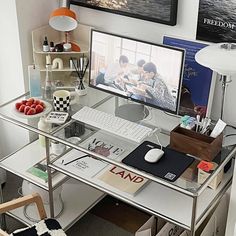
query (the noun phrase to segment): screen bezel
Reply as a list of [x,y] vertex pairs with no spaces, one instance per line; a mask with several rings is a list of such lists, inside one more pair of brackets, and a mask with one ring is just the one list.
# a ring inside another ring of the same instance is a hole
[[[151,107],[174,114],[178,115],[179,106],[181,94],[181,91],[183,76],[185,56],[185,50],[181,48],[174,47],[166,45],[160,44],[155,43],[134,38],[129,37],[100,30],[95,29],[91,29],[90,40],[90,54],[89,73],[89,87],[108,93],[119,97],[145,105]],[[131,97],[125,96],[121,94],[101,88],[96,86],[91,83],[91,65],[92,51],[93,33],[96,32],[104,34],[122,38],[148,44],[155,46],[172,49],[178,51],[182,52],[182,57],[180,74],[180,78],[178,86],[178,94],[176,104],[176,108],[174,111],[166,108],[160,107],[156,105],[135,99]]]

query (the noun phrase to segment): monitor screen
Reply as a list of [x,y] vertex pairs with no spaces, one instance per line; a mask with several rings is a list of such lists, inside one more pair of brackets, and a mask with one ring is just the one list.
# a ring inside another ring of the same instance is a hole
[[91,35],[90,61],[89,80],[89,86],[110,93],[150,106],[173,113],[177,114],[179,102],[182,78],[183,64],[185,51],[182,49],[172,47],[164,45],[160,45],[126,37],[99,31],[97,30],[92,30]]

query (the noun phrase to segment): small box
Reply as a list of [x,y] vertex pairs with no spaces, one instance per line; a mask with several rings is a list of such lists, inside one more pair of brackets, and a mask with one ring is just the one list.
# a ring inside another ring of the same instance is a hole
[[[208,186],[209,187],[213,189],[214,190],[216,190],[218,186],[221,182],[223,177],[223,168],[217,175],[210,183]],[[207,172],[199,168],[198,171],[198,183],[200,184],[204,183],[204,182],[211,174],[211,172]],[[215,170],[218,165],[215,163],[213,163],[213,170]]]
[[171,148],[184,153],[193,155],[204,160],[211,161],[215,158],[217,154],[221,151],[223,138],[223,134],[221,134],[215,138],[190,130],[178,126],[172,130],[170,134],[170,146]]

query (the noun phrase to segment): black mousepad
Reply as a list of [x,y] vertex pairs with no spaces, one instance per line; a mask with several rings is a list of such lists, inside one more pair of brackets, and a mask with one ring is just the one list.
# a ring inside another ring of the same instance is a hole
[[166,180],[173,182],[191,165],[194,160],[194,158],[186,155],[183,153],[174,150],[167,147],[163,147],[164,154],[158,162],[154,163],[149,163],[143,159],[145,155],[152,148],[160,148],[160,146],[154,143],[147,141],[145,141],[133,151],[126,157],[121,161],[128,165],[152,174]]

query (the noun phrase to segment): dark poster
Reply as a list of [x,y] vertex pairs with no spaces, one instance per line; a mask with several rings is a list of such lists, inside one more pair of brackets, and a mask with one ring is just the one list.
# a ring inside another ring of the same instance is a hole
[[199,12],[198,19],[197,34],[196,38],[200,40],[208,41],[213,42],[236,42],[236,0],[199,0]]
[[81,6],[109,12],[137,18],[165,24],[172,25],[176,25],[177,12],[178,0],[71,0],[69,3]]
[[182,48],[186,50],[184,69],[183,79],[179,110],[179,115],[186,115],[195,116],[198,114],[205,117],[208,112],[209,98],[211,86],[212,75],[212,71],[208,68],[202,66],[195,61],[195,54],[201,49],[208,45],[200,43],[181,39],[179,39],[165,36],[163,40],[164,44],[177,47]]

